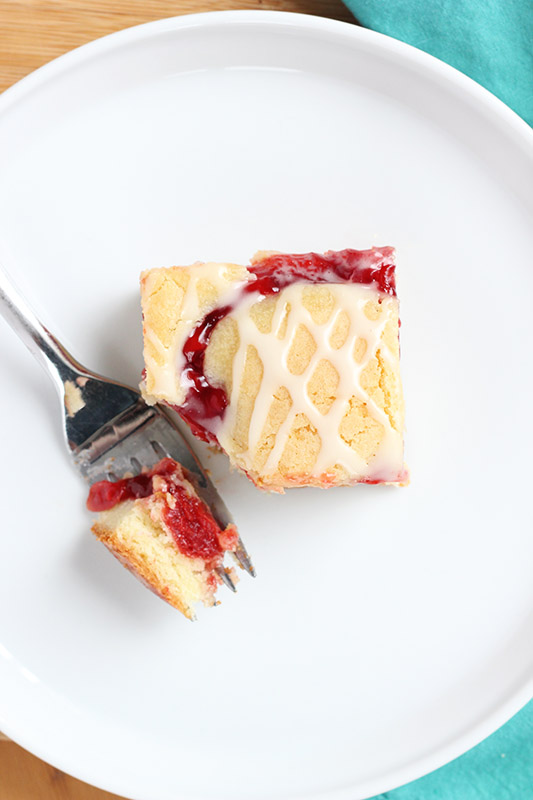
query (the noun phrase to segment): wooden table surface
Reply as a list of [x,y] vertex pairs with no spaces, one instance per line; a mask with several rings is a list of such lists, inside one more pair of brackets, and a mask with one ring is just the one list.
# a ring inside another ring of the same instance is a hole
[[[227,9],[271,9],[313,14],[354,22],[354,18],[340,0],[173,0],[75,0],[0,0],[0,92],[28,73],[65,52],[96,38],[130,26],[161,18],[190,13]],[[68,776],[43,762],[8,740],[3,740],[0,733],[0,800],[117,800],[117,796],[101,791]]]

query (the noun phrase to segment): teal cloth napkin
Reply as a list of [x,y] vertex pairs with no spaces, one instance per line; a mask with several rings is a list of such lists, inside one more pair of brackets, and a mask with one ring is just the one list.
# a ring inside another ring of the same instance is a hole
[[533,796],[533,700],[506,724],[480,744],[457,759],[428,775],[397,789],[379,795],[372,800],[531,800]]
[[[362,25],[408,43],[437,57],[465,73],[492,92],[533,126],[533,0],[344,0]],[[533,800],[533,700],[508,723],[482,743],[451,763],[412,783],[381,795],[374,800]]]
[[362,25],[408,43],[437,57],[471,77],[501,99],[533,126],[533,0],[344,0]]

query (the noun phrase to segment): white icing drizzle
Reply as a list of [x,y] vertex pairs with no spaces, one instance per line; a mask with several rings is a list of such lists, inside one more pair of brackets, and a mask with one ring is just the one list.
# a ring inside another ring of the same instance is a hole
[[[145,366],[153,382],[152,394],[147,394],[144,380],[140,387],[146,401],[153,404],[161,400],[177,405],[183,403],[186,393],[186,389],[181,380],[181,373],[183,366],[183,346],[195,325],[215,306],[211,303],[206,307],[199,295],[199,282],[206,282],[216,298],[216,306],[231,304],[236,300],[243,285],[255,277],[243,267],[235,264],[210,262],[196,264],[182,269],[188,274],[189,281],[184,296],[179,321],[176,326],[170,347],[165,347],[153,330],[145,324],[144,331],[145,339],[150,341],[159,355],[161,363],[157,362],[150,354],[146,347],[144,351]],[[242,280],[235,280],[236,273]]]
[[[280,293],[269,333],[261,333],[250,315],[250,308],[260,299],[256,293],[245,296],[231,313],[239,326],[240,345],[233,362],[233,380],[231,396],[223,421],[217,431],[217,437],[224,450],[233,451],[232,435],[248,346],[255,346],[263,364],[263,376],[250,421],[247,452],[239,454],[239,464],[247,471],[252,470],[252,463],[275,392],[282,386],[286,387],[292,400],[292,405],[276,436],[275,443],[261,474],[266,476],[275,472],[297,414],[304,413],[320,435],[321,447],[311,475],[318,478],[339,465],[360,478],[379,476],[383,480],[397,480],[403,465],[403,434],[394,429],[388,416],[360,386],[360,375],[376,352],[385,326],[397,304],[396,298],[381,294],[381,312],[377,321],[369,320],[363,310],[367,301],[376,299],[376,289],[358,284],[326,284],[335,301],[335,308],[326,324],[317,325],[302,302],[302,282],[287,287]],[[350,399],[354,395],[366,404],[369,412],[383,427],[383,435],[378,451],[369,464],[340,436],[339,429]],[[308,382],[322,359],[326,359],[337,371],[339,379],[334,402],[325,415],[314,405],[307,392]],[[301,324],[307,327],[315,341],[316,349],[303,373],[299,375],[292,374],[287,365],[287,359],[296,331]],[[351,321],[344,345],[335,350],[329,342],[338,317],[344,310]],[[361,336],[367,341],[366,352],[359,364],[353,358],[355,342]],[[291,308],[285,334],[282,339],[277,336],[284,318],[287,303]],[[394,363],[387,347],[381,346],[382,357]]]
[[[367,285],[346,283],[324,283],[335,302],[327,323],[317,324],[303,302],[302,295],[306,282],[292,283],[279,293],[269,333],[261,333],[249,311],[262,298],[256,291],[242,295],[242,287],[255,277],[244,268],[233,264],[200,263],[186,269],[189,280],[170,347],[165,347],[154,331],[145,325],[145,337],[154,347],[161,363],[157,362],[145,348],[145,364],[154,386],[150,396],[141,384],[146,402],[164,401],[176,405],[183,403],[188,388],[182,374],[184,365],[183,346],[195,325],[215,307],[234,306],[230,314],[237,323],[239,331],[239,346],[233,361],[232,390],[223,420],[208,426],[215,432],[221,446],[235,457],[240,467],[251,473],[254,458],[276,391],[285,386],[292,401],[289,413],[277,432],[274,445],[261,472],[262,477],[275,474],[297,415],[303,413],[319,434],[321,447],[309,478],[323,479],[337,466],[343,467],[351,478],[397,481],[403,470],[403,434],[392,426],[390,418],[360,386],[361,374],[378,349],[396,372],[397,360],[380,340],[391,314],[397,310],[397,300]],[[350,400],[354,395],[365,404],[369,413],[384,428],[378,449],[368,464],[341,436],[339,430]],[[250,345],[255,347],[263,365],[263,376],[250,420],[247,451],[236,455],[233,435],[247,351]],[[327,413],[321,413],[308,395],[308,383],[323,358],[333,366],[339,377],[335,398]],[[287,360],[299,325],[304,325],[313,337],[316,349],[302,374],[296,375],[289,370]],[[349,318],[349,328],[345,341],[338,350],[331,346],[330,339],[339,316],[343,311]],[[381,300],[379,319],[370,321],[364,312],[365,303],[376,300],[377,295]],[[353,357],[357,338],[364,338],[368,346],[359,364]],[[208,285],[210,297],[199,297],[199,284]],[[285,335],[278,337],[286,315],[286,306],[290,306]]]
[[173,340],[171,348],[165,348],[153,330],[145,326],[144,336],[154,347],[163,358],[163,367],[150,355],[150,353],[146,347],[144,351],[145,368],[153,380],[153,389],[151,395],[147,395],[145,380],[141,384],[141,391],[147,403],[154,404],[162,398],[171,402],[170,398],[179,398],[182,403],[182,391],[180,387],[179,378],[173,368],[174,356],[177,346]]

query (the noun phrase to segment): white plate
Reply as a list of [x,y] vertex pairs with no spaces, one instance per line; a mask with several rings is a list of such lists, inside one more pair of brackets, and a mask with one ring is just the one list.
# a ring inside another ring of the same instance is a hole
[[3,259],[44,318],[79,358],[99,371],[135,383],[142,368],[137,280],[141,268],[206,259],[246,260],[258,247],[297,251],[393,244],[397,249],[411,487],[289,492],[285,497],[262,495],[241,476],[229,474],[224,457],[207,458],[257,564],[258,578],[243,578],[237,596],[221,592],[222,605],[193,625],[142,588],[89,534],[90,516],[83,509],[85,491],[64,455],[53,386],[2,322],[1,375],[3,509],[0,568],[0,728],[42,758],[91,783],[139,800],[246,800],[306,797],[355,800],[391,788],[445,763],[493,731],[533,694],[533,538],[531,534],[531,294],[533,286],[533,137],[526,125],[486,92],[450,68],[405,45],[347,24],[290,14],[229,12],[168,20],[132,29],[83,47],[33,74],[0,99],[0,214]]

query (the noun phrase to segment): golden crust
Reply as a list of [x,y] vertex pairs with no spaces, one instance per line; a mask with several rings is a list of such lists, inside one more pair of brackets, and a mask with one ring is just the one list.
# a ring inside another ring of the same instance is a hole
[[91,529],[94,534],[124,566],[152,592],[185,615],[190,621],[195,619],[194,611],[185,601],[180,592],[161,581],[156,565],[147,563],[142,557],[142,553],[134,547],[130,546],[118,536],[116,530],[103,525],[97,521]]
[[189,282],[189,274],[187,270],[177,267],[155,269],[145,272],[141,276],[141,290],[143,314],[145,323],[144,330],[150,329],[165,346],[169,346],[175,329],[180,319],[183,302]]
[[152,366],[164,367],[166,354],[171,346],[173,337],[180,319],[184,299],[189,281],[188,272],[175,267],[166,269],[156,269],[143,273],[141,277],[141,293],[143,320],[144,352],[146,367],[145,383],[146,391],[150,394],[157,390],[155,372]]

